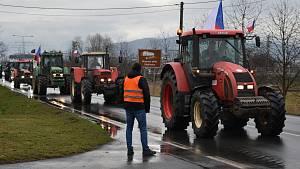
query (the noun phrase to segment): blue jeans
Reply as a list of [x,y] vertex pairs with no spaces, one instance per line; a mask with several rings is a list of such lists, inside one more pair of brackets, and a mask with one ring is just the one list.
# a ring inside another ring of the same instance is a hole
[[140,131],[141,143],[142,143],[143,151],[145,151],[149,150],[148,144],[147,133],[147,129],[146,114],[145,110],[131,111],[127,111],[126,109],[126,123],[127,121],[126,133],[127,149],[129,150],[133,150],[132,143],[132,132],[135,118],[137,119]]

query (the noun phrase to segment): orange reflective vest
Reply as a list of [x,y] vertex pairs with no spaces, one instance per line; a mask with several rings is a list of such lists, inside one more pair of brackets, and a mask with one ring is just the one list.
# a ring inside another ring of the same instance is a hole
[[138,76],[134,78],[129,79],[131,78],[126,77],[124,83],[124,101],[127,102],[131,102],[144,103],[143,90],[139,88],[138,84],[141,77],[144,77],[142,76]]

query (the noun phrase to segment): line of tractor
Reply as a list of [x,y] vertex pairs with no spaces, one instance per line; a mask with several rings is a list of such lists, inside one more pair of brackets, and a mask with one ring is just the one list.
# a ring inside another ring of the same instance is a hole
[[[240,30],[228,30],[214,29],[210,30],[200,29],[194,29],[183,32],[183,3],[181,3],[180,18],[180,25],[177,34],[179,38],[177,42],[178,46],[178,55],[173,62],[167,63],[161,66],[161,94],[160,99],[163,122],[169,130],[185,130],[191,121],[195,135],[199,137],[213,137],[217,134],[219,122],[223,124],[225,129],[241,129],[246,125],[250,118],[254,119],[258,132],[265,136],[276,136],[280,134],[284,126],[286,110],[283,96],[273,88],[262,84],[258,85],[255,79],[255,71],[252,70],[246,55],[246,40],[256,39],[256,46],[260,48],[260,40],[258,36],[247,36]],[[10,81],[14,80],[15,87],[19,88],[21,83],[31,84],[35,95],[46,95],[48,87],[60,88],[61,94],[70,94],[73,103],[91,104],[92,94],[103,94],[106,102],[111,103],[119,103],[123,101],[123,95],[122,88],[123,80],[118,69],[110,66],[109,54],[105,52],[97,52],[83,53],[78,56],[71,57],[71,63],[65,67],[62,52],[43,52],[39,62],[24,60],[10,63],[4,71],[6,80]]]

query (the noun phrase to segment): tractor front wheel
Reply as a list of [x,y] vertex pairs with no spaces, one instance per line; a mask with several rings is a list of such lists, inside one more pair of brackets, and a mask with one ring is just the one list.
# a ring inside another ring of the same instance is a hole
[[199,137],[210,138],[215,136],[218,130],[219,118],[219,112],[220,110],[218,105],[217,100],[213,92],[209,91],[195,91],[195,92],[192,97],[191,102],[191,116],[192,126],[195,134]]
[[38,84],[37,89],[38,87],[37,91],[38,89],[38,95],[46,95],[47,91],[47,78],[43,76],[39,76],[41,77],[38,77]]
[[15,79],[14,82],[14,88],[20,89],[20,83],[18,79]]
[[286,118],[285,115],[286,113],[284,100],[283,96],[280,93],[272,91],[274,92],[266,92],[264,96],[264,97],[270,101],[270,106],[271,110],[269,112],[259,113],[255,119],[256,127],[258,131],[261,135],[268,136],[275,136],[279,135],[282,131],[283,127],[285,126],[284,122]]
[[81,95],[82,103],[86,104],[90,104],[91,102],[92,86],[91,82],[89,80],[85,79],[83,81],[82,79],[81,88]]
[[163,79],[161,91],[161,108],[163,121],[166,127],[170,130],[182,130],[186,129],[189,124],[190,119],[189,117],[185,117],[179,116],[180,112],[180,107],[181,107],[185,106],[180,101],[180,96],[178,91],[177,86],[176,78],[173,72],[166,72],[163,77]]

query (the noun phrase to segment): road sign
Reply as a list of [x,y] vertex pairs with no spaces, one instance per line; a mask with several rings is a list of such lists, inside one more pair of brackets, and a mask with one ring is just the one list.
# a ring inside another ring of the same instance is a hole
[[145,49],[139,49],[139,63],[144,67],[160,67],[161,61],[161,50]]

